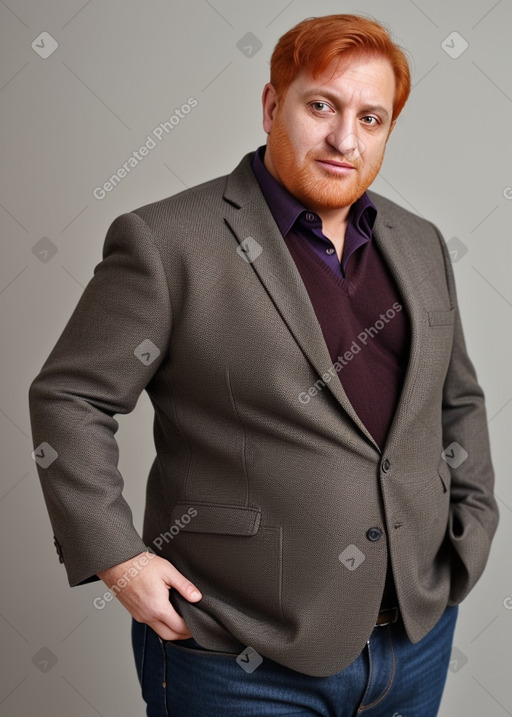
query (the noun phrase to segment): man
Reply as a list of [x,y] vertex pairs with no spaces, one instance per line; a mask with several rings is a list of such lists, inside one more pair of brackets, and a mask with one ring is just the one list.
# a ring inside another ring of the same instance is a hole
[[[72,586],[101,578],[133,616],[133,644],[148,715],[352,715],[363,710],[372,715],[428,717],[437,714],[447,670],[458,606],[482,574],[498,519],[483,397],[465,348],[449,255],[435,226],[367,190],[380,169],[386,143],[411,90],[407,60],[382,26],[361,16],[337,15],[304,21],[283,36],[273,52],[270,79],[263,92],[263,123],[268,145],[246,156],[232,174],[118,217],[107,232],[103,257],[60,339],[32,385],[30,395],[34,445],[53,449],[53,463],[38,467],[60,557]],[[156,457],[149,476],[143,538],[135,531],[118,472],[115,414],[131,412],[144,388],[154,405]]]

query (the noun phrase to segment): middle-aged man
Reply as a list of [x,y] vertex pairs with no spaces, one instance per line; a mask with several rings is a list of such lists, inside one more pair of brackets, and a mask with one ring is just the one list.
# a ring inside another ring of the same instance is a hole
[[[100,607],[115,594],[133,616],[133,641],[139,677],[150,717],[305,715],[351,717],[361,711],[373,716],[431,717],[439,711],[458,606],[482,574],[498,519],[483,397],[464,343],[449,254],[436,226],[367,190],[379,171],[387,142],[411,88],[407,59],[380,24],[359,16],[335,15],[304,21],[283,36],[273,51],[270,80],[263,91],[263,122],[268,144],[247,155],[231,174],[118,217],[107,232],[103,257],[61,336],[31,387],[31,415],[36,459],[59,555],[73,587],[101,577],[111,590],[98,598]],[[130,413],[145,388],[154,406],[156,457],[149,474],[143,540],[134,528],[117,467],[116,413]]]

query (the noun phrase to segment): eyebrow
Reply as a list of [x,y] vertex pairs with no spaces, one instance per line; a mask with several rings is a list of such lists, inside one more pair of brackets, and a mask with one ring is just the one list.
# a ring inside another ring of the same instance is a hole
[[[301,95],[305,99],[320,95],[328,99],[334,103],[332,104],[339,104],[339,96],[324,88],[321,87],[308,90]],[[381,105],[368,105],[363,107],[361,111],[366,112],[371,112],[384,114],[387,117],[391,112]]]

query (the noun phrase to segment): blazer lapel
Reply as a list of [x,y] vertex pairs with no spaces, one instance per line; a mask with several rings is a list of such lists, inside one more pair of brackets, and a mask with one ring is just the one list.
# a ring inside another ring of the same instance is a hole
[[[392,424],[387,439],[387,443],[394,439],[400,429],[401,424],[405,425],[408,414],[414,404],[413,397],[413,388],[419,372],[418,364],[421,350],[421,326],[424,313],[418,289],[424,278],[415,259],[410,238],[404,230],[394,224],[393,219],[384,208],[379,208],[373,232],[373,238],[381,252],[397,285],[410,321],[410,350],[408,364],[400,397]],[[373,201],[378,205],[378,201],[371,192]]]
[[[319,323],[300,274],[260,190],[251,168],[251,155],[247,155],[228,178],[224,197],[236,210],[227,214],[225,219],[240,244],[250,237],[261,246],[262,252],[250,264],[267,290],[280,314],[300,347],[321,378],[333,364]],[[360,419],[349,400],[336,373],[326,385],[341,406],[371,443],[378,449],[377,444]]]

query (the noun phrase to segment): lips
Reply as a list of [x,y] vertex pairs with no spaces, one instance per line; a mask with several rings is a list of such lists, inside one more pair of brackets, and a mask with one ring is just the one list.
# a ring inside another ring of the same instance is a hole
[[341,162],[337,160],[325,159],[320,159],[316,160],[324,164],[328,164],[335,167],[339,167],[351,169],[355,169],[354,165],[351,164],[347,162]]
[[316,161],[324,170],[333,175],[345,176],[345,175],[349,174],[357,168],[355,166],[347,162],[337,160],[325,159],[317,159]]

